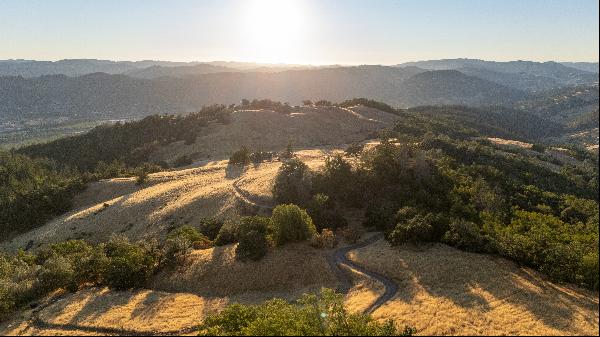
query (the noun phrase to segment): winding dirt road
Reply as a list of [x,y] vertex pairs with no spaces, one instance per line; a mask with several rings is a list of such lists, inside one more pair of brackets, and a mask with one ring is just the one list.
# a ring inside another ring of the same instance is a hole
[[[372,304],[363,313],[370,314],[394,296],[398,290],[398,285],[390,279],[382,275],[369,270],[355,263],[347,258],[347,254],[353,250],[362,248],[374,243],[384,238],[383,233],[379,233],[363,241],[355,244],[337,249],[332,256],[329,257],[329,263],[341,284],[338,291],[346,293],[352,288],[352,281],[350,277],[341,267],[342,265],[359,272],[383,284],[385,288],[384,293]],[[237,197],[244,203],[253,207],[258,214],[270,214],[273,208],[271,205],[263,204],[251,200],[251,195],[239,187],[238,185],[242,178],[241,176],[232,183],[233,187]]]
[[383,284],[385,288],[384,293],[372,304],[364,310],[364,314],[370,314],[380,307],[397,293],[398,289],[398,285],[390,279],[382,275],[369,270],[359,265],[348,259],[347,254],[353,250],[362,248],[374,243],[384,238],[383,233],[379,233],[363,241],[355,244],[337,249],[331,257],[330,264],[334,266],[334,270],[342,284],[340,291],[343,292],[348,292],[352,286],[352,282],[350,276],[340,268],[342,265],[359,272]]

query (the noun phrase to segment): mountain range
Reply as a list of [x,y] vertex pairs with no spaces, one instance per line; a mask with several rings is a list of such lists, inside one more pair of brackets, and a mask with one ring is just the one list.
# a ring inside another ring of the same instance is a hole
[[548,92],[579,86],[598,85],[598,73],[580,69],[593,68],[593,64],[581,63],[574,64],[577,68],[555,62],[536,62],[524,61],[496,62],[468,59],[454,59],[413,62],[390,66],[369,65],[357,66],[326,66],[318,67],[297,65],[232,62],[185,63],[179,62],[145,61],[65,60],[53,62],[17,60],[0,61],[0,90],[0,121],[36,118],[51,119],[59,117],[74,119],[130,118],[159,113],[174,113],[196,111],[204,105],[219,103],[228,104],[237,103],[244,98],[268,98],[299,105],[304,99],[323,99],[337,102],[356,97],[368,97],[402,108],[424,105],[460,105],[479,106],[492,105],[517,106],[531,97],[538,100]]

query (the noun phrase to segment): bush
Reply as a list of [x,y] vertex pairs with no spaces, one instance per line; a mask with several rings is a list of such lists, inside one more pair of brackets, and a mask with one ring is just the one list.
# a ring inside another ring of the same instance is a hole
[[293,204],[288,204],[284,205],[279,205],[272,211],[273,235],[273,239],[277,245],[282,245],[289,242],[302,241],[310,239],[312,235],[316,233],[316,229],[309,215],[299,207]]
[[318,248],[324,248],[329,249],[334,248],[337,244],[337,239],[333,231],[329,229],[325,228],[321,232],[320,234],[314,234],[310,241],[311,246]]
[[335,229],[347,226],[347,221],[336,208],[335,204],[326,194],[316,194],[312,199],[308,206],[307,211],[313,220],[317,230],[321,230],[325,228]]
[[38,288],[43,290],[43,294],[55,289],[64,288],[70,291],[75,291],[78,289],[78,285],[75,280],[75,272],[71,263],[67,258],[60,256],[53,256],[47,260],[46,260],[38,276],[39,284]]
[[244,146],[241,149],[235,152],[230,156],[229,160],[229,164],[234,165],[244,166],[250,163],[250,152],[248,148]]
[[283,163],[276,176],[273,188],[273,195],[277,203],[295,203],[301,205],[305,205],[310,199],[310,170],[307,165],[297,159],[292,159]]
[[236,257],[241,260],[249,259],[254,260],[260,260],[267,253],[269,246],[269,240],[268,235],[271,226],[271,222],[269,218],[257,216],[253,216],[249,217],[245,217],[241,219],[238,232],[239,242],[238,246],[236,248]]
[[331,157],[326,158],[324,167],[319,173],[314,175],[313,184],[314,190],[324,193],[333,198],[334,200],[355,206],[360,206],[364,199],[364,194],[361,190],[361,180],[353,170],[351,164],[338,154]]
[[291,140],[289,140],[285,150],[280,154],[280,158],[284,160],[292,159],[295,155],[293,149],[293,144]]
[[197,249],[202,249],[209,248],[212,244],[210,240],[193,227],[188,225],[184,225],[172,231],[167,237],[165,245],[165,259],[172,264],[182,264],[193,248],[200,247]]
[[[36,263],[42,266],[43,277],[60,279],[61,278],[58,274],[72,273],[71,281],[61,284],[55,284],[46,290],[49,291],[58,288],[64,287],[71,291],[77,290],[80,285],[86,283],[96,284],[101,283],[103,274],[106,268],[107,260],[105,255],[101,247],[94,247],[81,240],[71,240],[54,244],[48,248],[40,252],[36,258]],[[42,281],[41,284],[49,284],[53,281]]]
[[450,222],[448,231],[444,235],[442,239],[443,242],[463,250],[475,252],[489,252],[490,250],[488,241],[477,224],[460,219],[455,219]]
[[545,146],[540,144],[534,143],[531,148],[531,150],[541,153],[544,153],[546,149],[546,147]]
[[368,205],[365,214],[365,219],[363,223],[365,227],[373,227],[380,231],[388,231],[394,228],[394,217],[396,210],[390,203],[384,202],[373,202]]
[[332,103],[330,101],[326,100],[320,100],[313,103],[315,104],[313,105],[317,106],[328,107],[332,106]]
[[262,336],[278,335],[283,336],[382,336],[411,335],[416,332],[414,328],[407,327],[402,331],[397,330],[393,321],[389,320],[384,323],[380,323],[372,319],[369,315],[348,313],[344,307],[343,296],[328,289],[322,289],[320,296],[304,294],[295,305],[281,299],[272,299],[261,305],[244,305],[238,304],[230,305],[218,314],[209,315],[200,327],[200,335],[204,336],[223,335]]
[[239,222],[235,220],[228,220],[220,227],[219,233],[213,243],[218,246],[221,246],[237,242],[238,240]]
[[173,239],[179,237],[183,238],[187,240],[191,243],[197,241],[204,240],[206,237],[195,228],[189,225],[184,225],[170,232],[166,239]]
[[245,260],[248,259],[252,260],[257,261],[266,255],[269,247],[269,243],[265,234],[254,230],[247,232],[240,235],[238,247],[237,245],[236,250],[236,257],[241,260]]
[[142,185],[143,184],[147,181],[148,175],[148,173],[144,170],[140,170],[137,174],[136,180],[136,184],[138,185]]
[[537,268],[548,275],[554,280],[578,283],[591,288],[597,287],[598,281],[598,267],[592,264],[598,260],[598,236],[597,227],[584,233],[577,233],[577,227],[567,223],[552,215],[519,210],[514,212],[513,219],[508,226],[496,228],[496,236],[500,253],[524,264]]
[[276,157],[276,153],[273,152],[257,151],[255,152],[254,152],[249,155],[249,159],[252,163],[257,164],[262,163],[260,162],[271,160]]
[[436,241],[435,233],[440,221],[439,216],[430,213],[426,214],[422,214],[412,207],[403,207],[397,214],[397,224],[393,231],[389,235],[390,242],[394,245],[402,244],[408,242],[413,242],[411,243]]
[[199,231],[210,240],[214,241],[219,233],[220,230],[224,223],[218,219],[213,217],[214,218],[204,218],[200,220],[199,227]]
[[145,244],[131,244],[126,237],[114,237],[105,245],[105,252],[108,259],[104,280],[109,287],[121,290],[142,287],[156,270],[161,262],[161,258],[160,254],[153,243]]

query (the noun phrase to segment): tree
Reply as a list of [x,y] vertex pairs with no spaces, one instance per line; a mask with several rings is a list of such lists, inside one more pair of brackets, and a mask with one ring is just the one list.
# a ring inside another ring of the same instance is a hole
[[271,219],[273,224],[273,239],[277,245],[282,245],[289,242],[304,241],[310,239],[314,233],[316,235],[316,229],[310,216],[302,209],[296,205],[292,204],[288,204],[284,205],[279,205],[273,210]]

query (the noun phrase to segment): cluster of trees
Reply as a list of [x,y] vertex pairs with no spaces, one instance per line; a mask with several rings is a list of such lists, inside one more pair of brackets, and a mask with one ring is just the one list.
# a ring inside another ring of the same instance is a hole
[[249,110],[256,110],[263,109],[270,110],[281,113],[288,114],[294,111],[298,107],[291,106],[288,102],[282,103],[278,101],[274,101],[269,99],[254,99],[251,101],[247,99],[242,99],[241,104],[238,108]]
[[21,251],[13,257],[0,253],[0,318],[10,313],[16,308],[45,295],[57,289],[66,289],[73,292],[85,285],[105,285],[115,289],[126,289],[143,286],[152,275],[164,264],[164,253],[155,241],[134,243],[129,242],[126,238],[115,236],[107,243],[94,246],[80,240],[68,241],[54,244],[35,255]]
[[[384,231],[392,244],[402,244],[408,242],[444,242],[469,251],[498,253],[545,272],[554,280],[573,282],[591,288],[598,289],[598,169],[597,158],[556,172],[523,155],[509,156],[485,141],[452,139],[444,135],[438,136],[428,133],[415,145],[398,145],[384,138],[379,145],[369,149],[353,151],[353,159],[337,155],[329,158],[322,169],[314,171],[295,158],[283,164],[275,181],[273,192],[278,202],[293,202],[307,208],[315,221],[317,228],[333,228],[339,207],[357,207],[365,209],[365,225]],[[330,213],[326,216],[310,207],[317,198],[328,205],[319,209]]]
[[232,165],[244,166],[252,163],[256,164],[276,158],[278,154],[274,152],[264,151],[260,151],[260,150],[252,152],[248,147],[244,146],[232,154],[229,159],[229,164]]
[[62,138],[51,142],[27,146],[18,150],[18,152],[33,157],[46,157],[82,171],[93,172],[100,163],[108,163],[119,161],[130,167],[136,167],[143,163],[151,161],[151,154],[160,146],[179,141],[183,141],[187,144],[193,144],[204,127],[211,121],[215,121],[225,124],[230,122],[231,109],[224,105],[213,105],[203,107],[199,112],[182,115],[153,115],[138,121],[99,126],[85,134]]
[[[115,235],[107,242],[96,245],[92,245],[82,240],[73,240],[56,243],[42,249],[35,254],[21,251],[13,255],[0,253],[0,320],[17,308],[44,296],[57,289],[63,289],[74,292],[85,286],[107,286],[112,289],[121,290],[144,287],[152,276],[161,269],[181,265],[192,249],[204,249],[212,246],[212,240],[191,226],[183,226],[173,230],[161,245],[155,240],[146,240],[138,242],[130,242],[126,237]],[[207,229],[219,224],[213,219],[204,219],[200,228]]]
[[72,198],[75,193],[83,189],[85,183],[81,176],[75,171],[62,168],[54,162],[46,159],[32,159],[26,156],[11,152],[0,151],[0,235],[4,238],[37,227],[52,217],[68,210],[71,206]]
[[343,295],[328,289],[323,289],[319,295],[304,295],[294,304],[281,299],[273,299],[260,305],[244,305],[238,304],[230,305],[221,312],[207,317],[199,328],[201,336],[269,336],[273,335],[288,336],[410,336],[417,331],[413,328],[408,326],[401,330],[397,328],[393,320],[380,323],[365,314],[357,314],[349,313],[344,307]]
[[385,103],[369,99],[363,98],[356,98],[344,101],[338,104],[338,106],[343,107],[349,107],[353,106],[360,105],[376,109],[382,111],[394,114],[397,114],[399,110]]
[[[147,179],[148,174],[168,168],[168,164],[164,162],[152,162],[151,155],[159,146],[178,141],[183,141],[188,144],[193,143],[203,127],[207,126],[209,122],[229,123],[231,109],[223,105],[204,106],[201,111],[185,115],[158,115],[150,116],[138,121],[99,126],[85,134],[63,138],[46,143],[27,146],[11,152],[0,151],[0,235],[17,234],[39,226],[51,218],[70,209],[74,194],[83,189],[88,182],[100,179],[128,176],[137,176],[137,182],[142,185]],[[187,165],[193,160],[189,157],[182,157],[174,162],[175,166]]]
[[222,224],[214,238],[214,244],[219,246],[238,242],[235,255],[241,260],[259,260],[266,255],[268,251],[271,247],[284,245],[291,242],[306,241],[316,234],[316,228],[310,216],[302,209],[296,205],[292,204],[283,204],[277,206],[273,211],[271,217],[263,217],[257,216],[243,217],[239,219],[231,219]]

